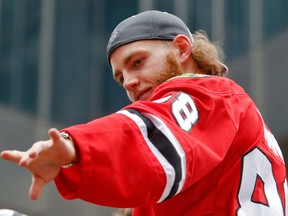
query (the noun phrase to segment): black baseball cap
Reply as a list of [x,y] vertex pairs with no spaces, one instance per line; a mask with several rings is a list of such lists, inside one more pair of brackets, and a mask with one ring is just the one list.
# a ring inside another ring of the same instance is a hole
[[178,17],[172,14],[155,10],[149,10],[130,17],[124,20],[116,26],[110,37],[107,47],[107,58],[110,64],[110,56],[113,51],[117,48],[128,43],[141,40],[173,40],[178,34],[182,34],[186,36],[190,39],[191,43],[193,43],[193,37],[189,29],[183,21]]

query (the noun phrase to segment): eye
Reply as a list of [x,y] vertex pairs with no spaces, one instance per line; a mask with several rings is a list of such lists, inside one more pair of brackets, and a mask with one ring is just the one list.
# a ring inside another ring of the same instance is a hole
[[133,62],[133,67],[137,67],[137,66],[141,65],[141,64],[143,61],[142,57],[141,59],[138,59]]
[[123,85],[124,81],[124,77],[122,76],[118,76],[116,80],[120,85]]
[[114,72],[116,73],[112,76],[114,76],[114,80],[121,85],[123,85],[124,81],[124,78],[121,72]]
[[119,80],[119,83],[122,85],[124,82],[124,77],[122,75]]

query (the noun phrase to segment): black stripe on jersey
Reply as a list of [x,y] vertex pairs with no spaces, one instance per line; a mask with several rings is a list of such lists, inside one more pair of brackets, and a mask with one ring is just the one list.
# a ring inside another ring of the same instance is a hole
[[164,200],[168,199],[176,194],[177,190],[178,190],[179,184],[182,178],[181,159],[175,148],[169,139],[155,126],[151,120],[136,110],[128,109],[127,111],[140,117],[146,125],[147,129],[148,138],[151,142],[165,158],[171,165],[174,168],[175,172],[175,178],[174,183],[169,194]]

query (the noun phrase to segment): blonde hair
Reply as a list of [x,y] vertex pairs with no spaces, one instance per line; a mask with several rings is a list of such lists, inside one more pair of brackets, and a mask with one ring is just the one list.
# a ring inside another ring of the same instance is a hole
[[201,30],[200,31],[196,31],[193,35],[194,41],[192,45],[192,56],[193,58],[197,63],[200,69],[202,69],[203,73],[209,75],[224,76],[227,74],[228,70],[226,66],[221,62],[224,58],[224,54],[219,45],[215,43],[210,42],[206,32],[205,32]]

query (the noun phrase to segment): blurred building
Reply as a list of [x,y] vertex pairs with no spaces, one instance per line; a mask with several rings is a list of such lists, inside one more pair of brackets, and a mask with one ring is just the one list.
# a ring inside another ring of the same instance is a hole
[[[27,149],[36,139],[47,139],[47,129],[52,126],[63,127],[73,124],[83,123],[98,117],[114,112],[129,103],[124,90],[113,81],[111,71],[106,59],[106,44],[111,33],[115,26],[126,17],[148,9],[158,9],[176,14],[188,24],[192,32],[201,29],[205,30],[213,41],[219,42],[225,51],[230,72],[229,77],[242,85],[255,101],[267,123],[280,143],[286,158],[288,158],[286,148],[288,133],[288,89],[287,85],[288,75],[286,66],[288,53],[288,0],[146,0],[0,0],[0,151],[6,149]],[[65,201],[58,194],[53,183],[48,186],[39,201],[30,201],[28,195],[30,175],[15,165],[0,160],[1,179],[0,192],[0,207],[17,209],[33,216],[69,215],[102,216],[110,215],[113,209],[102,207],[79,201]]]

